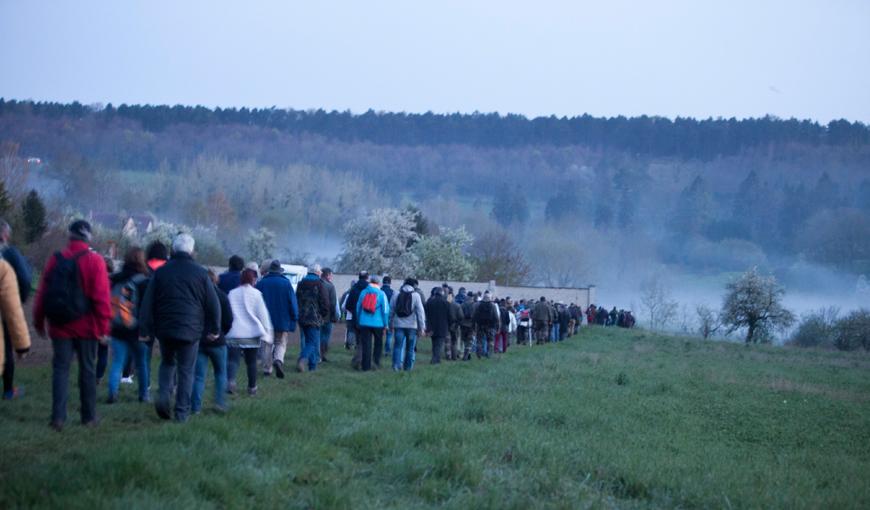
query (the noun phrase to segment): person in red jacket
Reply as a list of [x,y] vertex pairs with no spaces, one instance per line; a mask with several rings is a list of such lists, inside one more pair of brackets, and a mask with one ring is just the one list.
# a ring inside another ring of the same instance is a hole
[[[109,280],[103,258],[88,247],[92,232],[90,224],[79,219],[69,226],[69,242],[66,248],[48,260],[42,273],[33,309],[34,327],[40,336],[44,338],[47,326],[53,349],[52,374],[52,412],[50,426],[61,432],[67,416],[68,379],[73,354],[77,356],[79,368],[78,382],[81,402],[81,420],[84,425],[96,426],[96,383],[95,362],[99,343],[107,343],[110,330],[111,311]],[[64,281],[75,281],[78,285],[63,285]],[[71,270],[69,260],[75,264],[75,270]],[[66,294],[67,300],[58,299]]]

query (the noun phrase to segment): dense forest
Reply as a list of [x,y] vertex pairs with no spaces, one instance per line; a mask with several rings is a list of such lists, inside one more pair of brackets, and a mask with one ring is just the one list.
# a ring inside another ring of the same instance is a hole
[[[63,191],[54,198],[80,210],[148,211],[171,220],[215,227],[230,250],[241,229],[269,227],[288,245],[302,233],[340,240],[345,224],[373,207],[415,205],[435,225],[466,228],[475,238],[505,232],[523,247],[532,263],[551,268],[535,272],[529,283],[577,284],[616,278],[637,278],[664,264],[701,274],[741,271],[755,264],[788,276],[813,263],[846,275],[870,274],[870,127],[841,119],[825,125],[805,120],[772,118],[738,119],[550,117],[529,119],[519,115],[350,112],[172,106],[58,104],[0,99],[0,138],[9,157],[41,158],[40,172]],[[558,271],[558,282],[547,276],[560,263],[577,265],[577,271]],[[557,243],[566,260],[548,260],[553,251],[540,248]]]

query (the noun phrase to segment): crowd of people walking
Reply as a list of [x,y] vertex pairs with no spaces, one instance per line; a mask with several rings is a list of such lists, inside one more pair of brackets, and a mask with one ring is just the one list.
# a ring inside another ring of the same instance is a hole
[[[418,340],[427,334],[432,342],[431,363],[488,358],[506,352],[512,343],[528,345],[558,342],[577,334],[585,316],[588,325],[634,327],[634,318],[628,311],[556,302],[543,296],[538,300],[498,298],[487,291],[476,292],[444,284],[425,295],[417,279],[408,277],[394,290],[391,277],[360,272],[356,281],[339,297],[334,286],[332,270],[313,263],[294,289],[279,260],[248,264],[238,255],[230,257],[227,271],[219,275],[194,261],[195,240],[188,234],[177,234],[170,248],[158,241],[145,248],[129,247],[119,271],[113,273],[111,263],[91,249],[92,226],[81,219],[70,224],[68,245],[48,260],[41,275],[33,307],[33,325],[38,335],[50,337],[53,346],[51,428],[62,431],[67,418],[68,379],[73,357],[77,360],[82,424],[97,425],[97,388],[108,365],[107,404],[118,402],[122,381],[130,382],[135,371],[139,402],[151,403],[151,362],[154,345],[161,351],[154,405],[159,417],[183,422],[201,410],[210,365],[213,373],[215,411],[227,412],[227,395],[239,393],[236,381],[242,363],[247,376],[247,395],[256,396],[259,376],[285,378],[285,361],[291,333],[299,329],[300,349],[294,368],[300,372],[313,371],[328,360],[333,324],[346,321],[345,348],[353,351],[351,367],[362,372],[380,369],[384,360],[395,372],[414,370]],[[29,296],[31,272],[24,258],[8,243],[10,227],[0,221],[0,310],[2,317],[4,399],[18,398],[22,392],[13,384],[14,352],[20,357],[28,354],[30,340],[22,306]]]

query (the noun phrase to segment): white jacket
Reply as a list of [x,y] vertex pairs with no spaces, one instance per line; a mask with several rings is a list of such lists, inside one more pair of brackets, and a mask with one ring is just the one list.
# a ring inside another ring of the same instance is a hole
[[232,327],[226,336],[229,340],[235,338],[239,339],[258,338],[269,344],[273,343],[273,328],[269,314],[261,292],[251,285],[243,285],[231,290],[228,296],[233,315]]

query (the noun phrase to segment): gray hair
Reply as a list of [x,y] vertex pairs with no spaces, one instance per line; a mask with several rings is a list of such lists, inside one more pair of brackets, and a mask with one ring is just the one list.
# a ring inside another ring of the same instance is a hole
[[380,279],[377,275],[370,275],[369,280],[369,282],[375,284],[379,284],[381,280]]
[[318,274],[318,276],[322,272],[320,264],[315,263],[309,266],[308,265],[307,271],[310,273]]
[[180,233],[173,239],[172,246],[172,250],[177,253],[183,253],[192,254],[194,250],[195,242],[193,237],[189,234],[184,233]]

